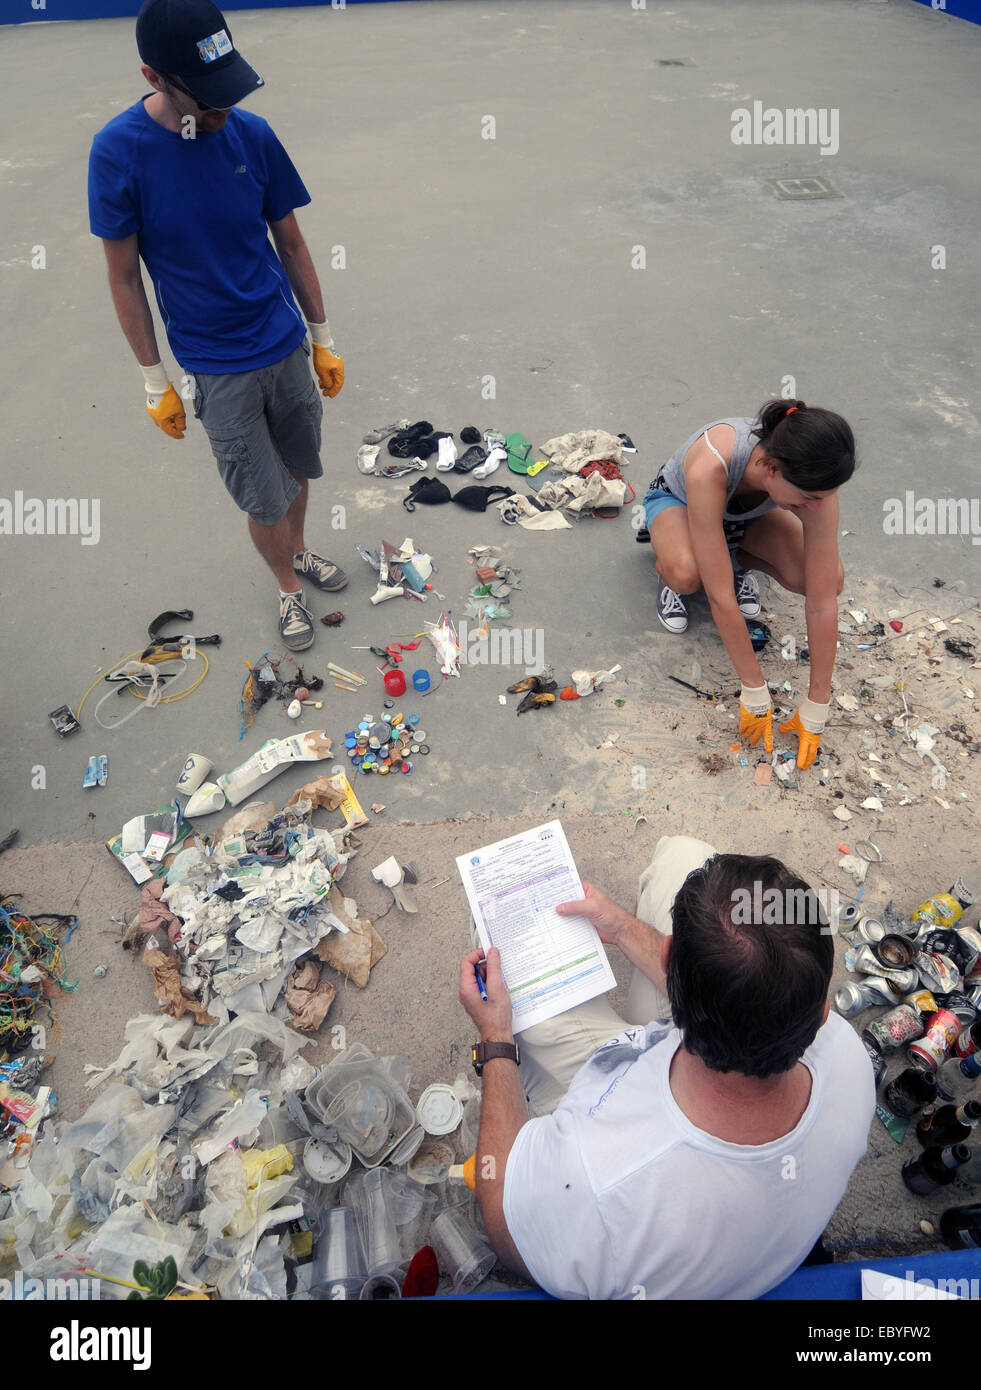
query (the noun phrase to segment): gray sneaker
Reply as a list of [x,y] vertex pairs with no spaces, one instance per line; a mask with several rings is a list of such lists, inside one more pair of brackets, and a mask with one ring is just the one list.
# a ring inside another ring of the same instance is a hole
[[280,605],[280,635],[285,646],[292,651],[299,651],[307,649],[313,644],[315,636],[312,615],[303,605],[303,594],[302,590],[297,594],[291,594],[281,598]]
[[658,616],[663,626],[670,632],[677,634],[685,631],[688,626],[688,616],[686,608],[681,596],[660,581],[657,608]]
[[317,588],[329,592],[338,591],[347,585],[349,579],[336,564],[307,549],[301,553],[294,555],[294,570],[297,574],[309,579]]
[[752,572],[748,571],[737,571],[735,575],[736,595],[737,604],[742,615],[749,620],[760,616],[762,612],[759,584]]

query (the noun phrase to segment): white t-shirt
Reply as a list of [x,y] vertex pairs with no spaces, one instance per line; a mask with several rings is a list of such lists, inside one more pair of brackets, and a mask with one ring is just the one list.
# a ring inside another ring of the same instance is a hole
[[528,1121],[518,1133],[506,1166],[503,1210],[509,1232],[531,1275],[544,1290],[564,1299],[752,1299],[771,1289],[800,1265],[824,1229],[865,1149],[875,1106],[875,1084],[870,1060],[858,1036],[842,1017],[831,1014],[802,1059],[812,1073],[812,1096],[795,1130],[767,1144],[746,1146],[720,1140],[693,1125],[676,1103],[669,1087],[669,1067],[682,1035],[668,1022],[629,1029],[589,1058],[554,1114]]

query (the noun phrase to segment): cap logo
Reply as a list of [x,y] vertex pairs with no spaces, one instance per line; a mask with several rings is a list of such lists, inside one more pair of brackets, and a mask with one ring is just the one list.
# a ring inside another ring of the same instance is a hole
[[221,29],[216,33],[204,39],[197,41],[196,45],[200,56],[204,63],[210,63],[233,51],[231,42],[225,30]]

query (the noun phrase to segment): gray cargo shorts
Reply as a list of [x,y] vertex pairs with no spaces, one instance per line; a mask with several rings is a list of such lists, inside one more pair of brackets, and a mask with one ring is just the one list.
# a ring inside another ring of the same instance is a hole
[[320,458],[323,405],[308,362],[311,350],[305,338],[291,354],[268,367],[241,373],[219,374],[195,373],[194,412],[208,434],[222,480],[237,505],[257,524],[272,525],[283,519],[301,487],[296,478],[318,478],[324,473]]

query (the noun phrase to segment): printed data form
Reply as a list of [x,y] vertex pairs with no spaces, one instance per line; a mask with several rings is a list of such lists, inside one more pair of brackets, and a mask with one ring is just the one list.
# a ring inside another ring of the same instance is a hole
[[582,886],[562,825],[558,820],[456,858],[482,947],[500,949],[502,970],[512,1001],[515,1033],[551,1018],[616,986],[616,981],[597,931],[585,916],[560,917],[554,910],[555,904],[583,898]]

